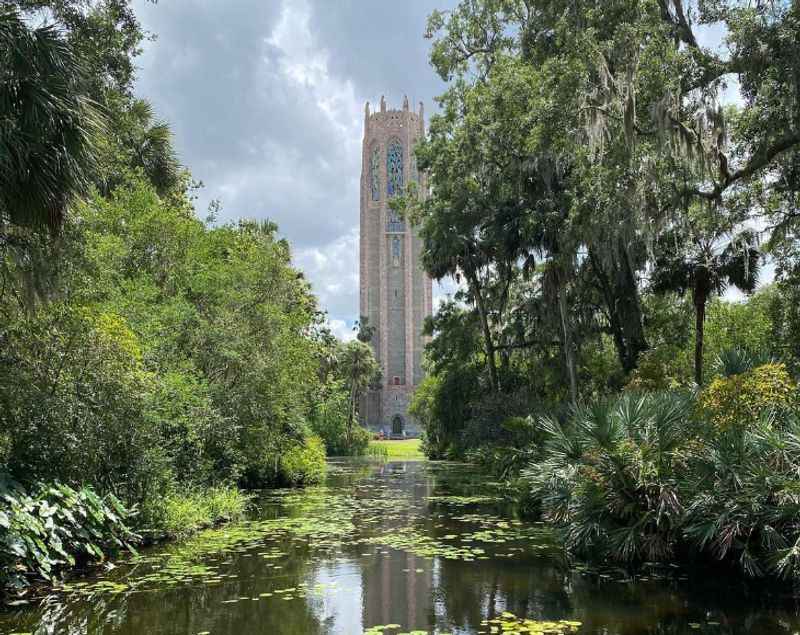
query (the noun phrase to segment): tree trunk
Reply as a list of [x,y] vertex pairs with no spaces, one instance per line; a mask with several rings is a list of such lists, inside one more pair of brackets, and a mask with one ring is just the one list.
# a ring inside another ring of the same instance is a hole
[[702,386],[703,382],[703,358],[704,336],[704,322],[706,302],[706,296],[701,292],[695,294],[696,323],[695,346],[694,364],[695,368],[695,380],[698,386]]
[[487,313],[480,287],[475,272],[470,269],[465,269],[465,274],[470,284],[475,301],[481,323],[483,333],[485,350],[489,370],[491,387],[494,392],[499,392],[499,382],[496,359],[496,350],[493,341]]
[[568,375],[571,401],[574,405],[577,401],[577,381],[574,354],[574,349],[571,334],[571,329],[568,323],[568,314],[567,307],[566,290],[563,285],[559,285],[558,300],[563,336],[562,338],[566,369]]
[[352,435],[352,431],[355,423],[356,415],[357,389],[356,389],[355,380],[352,380],[352,384],[350,392],[350,402],[348,428],[347,432],[348,440]]
[[620,254],[621,258],[617,289],[619,297],[618,308],[626,345],[626,357],[623,363],[623,367],[627,373],[637,368],[639,355],[649,348],[644,333],[642,313],[636,277],[631,267],[628,254],[624,251]]
[[612,257],[611,273],[607,273],[595,253],[590,248],[589,255],[595,276],[598,281],[608,314],[609,326],[620,364],[625,372],[629,373],[637,367],[639,355],[648,348],[643,329],[641,308],[636,280],[628,261],[627,254],[623,251],[617,254],[621,258]]

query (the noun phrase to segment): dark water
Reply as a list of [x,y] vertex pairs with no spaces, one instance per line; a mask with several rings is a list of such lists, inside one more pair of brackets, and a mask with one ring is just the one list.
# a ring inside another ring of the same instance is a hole
[[[268,494],[261,498],[253,521],[205,533],[185,543],[153,550],[100,576],[74,580],[66,588],[43,599],[41,606],[0,615],[0,633],[71,634],[314,634],[319,633],[358,634],[377,626],[398,625],[384,632],[463,633],[514,632],[515,617],[574,624],[528,624],[533,632],[572,632],[602,635],[703,633],[726,634],[800,633],[800,617],[787,589],[757,589],[711,574],[646,575],[636,580],[566,567],[548,532],[540,526],[513,520],[492,496],[497,493],[467,466],[418,462],[378,464],[333,463],[326,487]],[[503,623],[489,621],[506,612]]]

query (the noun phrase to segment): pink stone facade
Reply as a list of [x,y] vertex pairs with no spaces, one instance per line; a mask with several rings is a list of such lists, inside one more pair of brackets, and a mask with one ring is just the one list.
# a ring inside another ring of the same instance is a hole
[[[419,434],[418,424],[406,412],[412,393],[423,377],[421,362],[425,342],[422,333],[423,321],[432,312],[432,284],[420,264],[421,242],[414,228],[394,214],[389,206],[391,184],[387,158],[391,149],[402,149],[402,186],[413,180],[418,182],[420,193],[426,192],[425,176],[418,173],[413,153],[414,144],[424,133],[424,117],[421,103],[418,112],[410,111],[407,99],[400,110],[388,109],[382,97],[378,112],[370,112],[369,103],[365,108],[360,207],[360,315],[368,317],[369,323],[375,330],[371,344],[382,369],[382,389],[370,392],[362,405],[362,420],[370,429],[388,434],[415,436]],[[397,178],[397,160],[394,169]]]

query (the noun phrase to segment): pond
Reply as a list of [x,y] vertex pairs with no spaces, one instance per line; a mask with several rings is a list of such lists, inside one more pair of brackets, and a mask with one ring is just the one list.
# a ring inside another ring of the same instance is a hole
[[251,521],[204,532],[189,541],[148,550],[100,575],[75,579],[43,599],[39,606],[0,615],[0,633],[103,634],[282,635],[388,633],[573,633],[605,635],[706,633],[723,634],[800,633],[800,620],[788,586],[766,589],[715,575],[651,569],[632,580],[622,572],[590,570],[567,565],[546,527],[516,520],[500,502],[495,487],[469,466],[449,463],[333,461],[325,487],[267,492],[259,500]]

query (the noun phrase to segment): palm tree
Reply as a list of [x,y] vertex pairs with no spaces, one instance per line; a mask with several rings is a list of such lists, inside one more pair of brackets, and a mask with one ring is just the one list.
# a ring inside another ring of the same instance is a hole
[[0,13],[0,222],[36,230],[45,227],[54,233],[59,231],[72,198],[88,185],[95,163],[95,140],[104,123],[95,105],[87,95],[85,72],[72,50],[54,25],[30,29],[14,8],[1,8]]
[[349,408],[348,425],[351,430],[358,416],[357,404],[368,389],[376,385],[380,377],[380,367],[369,345],[359,340],[354,340],[343,345],[339,359],[342,374],[349,388]]
[[377,328],[369,323],[369,317],[365,315],[361,315],[359,320],[355,322],[353,329],[356,334],[356,338],[360,341],[369,344],[374,336],[376,329]]
[[130,128],[122,142],[124,147],[130,148],[131,155],[130,159],[133,167],[141,168],[148,179],[160,194],[167,193],[177,185],[180,179],[181,167],[172,144],[172,134],[168,124],[162,121],[156,120],[151,105],[147,101],[139,99],[132,103],[129,112],[132,122]]
[[657,293],[675,291],[682,295],[687,291],[691,291],[695,312],[695,346],[694,359],[695,381],[699,387],[703,382],[703,358],[705,313],[708,300],[714,295],[722,295],[731,285],[748,294],[754,290],[758,280],[760,253],[756,246],[755,235],[745,229],[725,242],[720,234],[692,241],[681,241],[674,233],[667,236],[659,244],[660,252],[656,259],[651,281],[652,289]]

